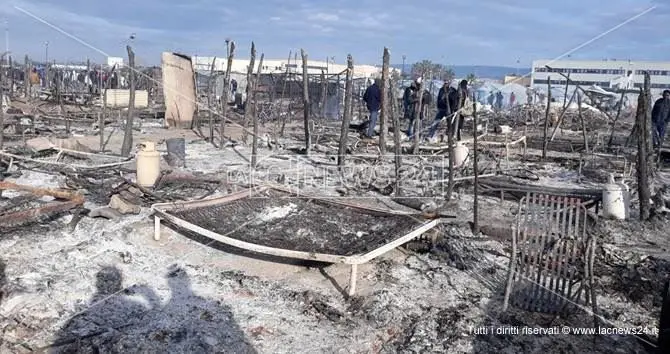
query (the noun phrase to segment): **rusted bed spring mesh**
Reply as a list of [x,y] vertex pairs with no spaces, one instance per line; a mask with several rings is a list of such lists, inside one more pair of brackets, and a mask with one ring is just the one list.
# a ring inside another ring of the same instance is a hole
[[168,213],[193,224],[216,233],[247,242],[270,247],[307,252],[347,256],[364,253],[371,251],[409,232],[422,223],[407,216],[396,215],[382,216],[371,215],[356,209],[316,202],[302,198],[283,198],[274,191],[264,197],[250,197],[212,206],[184,209],[169,210]]
[[558,313],[564,310],[570,302],[587,305],[590,303],[595,308],[592,280],[593,260],[595,240],[586,234],[587,210],[578,198],[547,195],[536,193],[528,193],[519,203],[519,212],[517,216],[517,227],[513,236],[513,253],[505,296],[505,309],[509,299],[514,306],[530,311],[548,313]]

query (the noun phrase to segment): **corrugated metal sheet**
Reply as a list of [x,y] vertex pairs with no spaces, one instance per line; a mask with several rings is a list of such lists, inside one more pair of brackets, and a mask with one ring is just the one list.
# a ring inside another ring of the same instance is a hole
[[190,58],[165,51],[162,55],[162,73],[164,98],[166,111],[165,112],[166,123],[170,127],[190,128],[196,108],[196,104],[194,74],[192,64]]
[[[130,98],[130,89],[106,89],[107,99],[106,97],[108,107],[128,107]],[[135,101],[134,108],[143,108],[148,107],[148,91],[144,90],[135,90]]]

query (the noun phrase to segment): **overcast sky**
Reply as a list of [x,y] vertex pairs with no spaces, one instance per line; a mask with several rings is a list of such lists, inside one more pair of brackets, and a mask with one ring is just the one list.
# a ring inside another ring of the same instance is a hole
[[[238,57],[247,57],[251,40],[255,41],[259,52],[264,52],[267,58],[286,58],[290,50],[304,48],[313,60],[334,56],[336,62],[343,63],[349,52],[357,63],[379,64],[384,45],[391,49],[392,63],[401,63],[403,53],[409,62],[425,59],[456,65],[500,65],[528,67],[533,59],[555,58],[654,6],[655,9],[573,53],[572,58],[600,59],[609,58],[641,60],[670,60],[670,39],[667,33],[670,14],[670,1],[622,0],[479,0],[473,1],[451,0],[332,0],[328,1],[284,0],[117,0],[113,1],[79,0],[4,0],[0,10],[0,17],[9,29],[9,48],[15,58],[28,54],[37,60],[44,60],[46,41],[50,59],[78,61],[88,58],[97,62],[104,61],[104,53],[114,56],[125,56],[125,46],[131,33],[137,35],[132,45],[141,64],[158,64],[161,51],[175,51],[195,55],[225,55],[225,38],[231,38],[238,46]],[[19,10],[24,10],[97,48],[93,50]]]

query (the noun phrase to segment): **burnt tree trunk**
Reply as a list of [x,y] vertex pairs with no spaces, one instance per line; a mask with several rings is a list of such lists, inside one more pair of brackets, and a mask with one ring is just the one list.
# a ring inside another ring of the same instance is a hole
[[[290,69],[290,65],[292,54],[291,50],[289,52],[284,80],[282,90],[282,101],[286,98],[285,96],[287,83],[289,79]],[[282,138],[284,135],[287,116],[290,114],[290,109],[291,105],[289,103],[286,114],[282,115],[281,121],[281,125],[279,134]],[[291,97],[291,86],[289,83],[288,88],[289,102]]]
[[264,54],[262,53],[260,58],[259,65],[257,71],[256,77],[254,78],[252,95],[253,101],[253,127],[252,150],[252,155],[251,164],[254,169],[257,164],[258,135],[258,124],[257,101],[257,95],[258,83],[260,80],[260,76],[263,63],[264,59]]
[[610,136],[608,140],[608,148],[610,148],[613,143],[614,136],[616,124],[620,117],[622,112],[623,102],[624,104],[624,98],[626,94],[625,90],[623,90],[619,102],[619,106],[617,110],[617,114],[613,122],[612,121],[612,125],[611,129],[612,129]]
[[347,65],[345,87],[345,94],[344,111],[340,135],[340,139],[338,151],[338,167],[344,166],[348,136],[349,124],[351,120],[351,112],[353,89],[353,73],[354,65],[352,56],[349,54],[347,58]]
[[219,148],[223,150],[225,143],[224,145],[225,136],[224,138],[226,117],[228,105],[228,95],[230,91],[230,75],[232,67],[232,62],[234,57],[235,43],[230,41],[229,53],[228,54],[226,71],[224,79],[224,86],[222,94],[222,105],[220,127],[219,131],[220,139],[220,144]]
[[380,119],[380,125],[379,146],[380,152],[383,156],[386,152],[387,119],[389,104],[388,106],[389,90],[389,68],[390,54],[388,48],[385,47],[383,53],[382,79],[381,96],[381,108],[379,117]]
[[256,51],[255,44],[256,43],[252,42],[251,47],[251,53],[250,61],[247,72],[247,76],[245,109],[243,123],[243,132],[242,139],[245,144],[247,143],[248,134],[247,130],[249,126],[249,123],[252,118],[252,105],[249,104],[252,93],[253,85],[252,83],[253,79],[253,70],[255,65]]
[[308,57],[306,52],[302,49],[301,49],[303,82],[303,87],[304,123],[305,145],[305,155],[309,155],[311,146],[310,123],[310,112],[309,87],[308,68],[307,70],[308,62]]
[[[211,64],[210,69],[210,74],[208,82],[208,91],[207,100],[209,119],[209,136],[210,142],[213,142],[214,136],[214,115],[212,107],[212,97],[214,86],[215,88],[214,72],[216,57],[214,57]],[[200,130],[200,126],[198,124],[198,132],[202,135]]]
[[637,161],[637,173],[638,191],[640,207],[640,220],[644,221],[650,218],[650,200],[651,196],[649,184],[649,153],[648,149],[649,133],[650,109],[649,111],[650,99],[650,77],[647,71],[644,75],[644,86],[638,98],[638,104],[636,118],[636,125],[638,128],[638,133],[637,142],[638,146]]
[[12,97],[14,96],[14,86],[15,80],[14,75],[13,64],[13,60],[11,54],[9,57],[9,72],[8,76],[9,80],[9,96]]
[[129,98],[128,115],[125,128],[124,140],[123,141],[121,151],[122,156],[129,156],[133,143],[133,137],[132,135],[135,98],[135,56],[133,51],[131,47],[127,45],[127,49],[129,60],[128,64],[129,68],[129,77],[130,91]]
[[547,150],[548,142],[548,130],[549,118],[551,106],[551,80],[548,76],[547,83],[548,81],[547,100],[547,105],[546,109],[544,125],[543,134],[543,141],[542,160],[546,159]]

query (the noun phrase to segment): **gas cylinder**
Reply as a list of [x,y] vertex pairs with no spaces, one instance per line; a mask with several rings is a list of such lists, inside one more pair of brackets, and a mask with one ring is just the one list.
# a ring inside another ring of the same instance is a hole
[[627,218],[628,214],[627,196],[628,192],[626,185],[618,184],[615,183],[613,175],[610,174],[608,178],[608,183],[604,186],[602,194],[603,214],[605,218],[624,220]]
[[152,187],[160,175],[160,153],[156,151],[154,142],[144,142],[140,144],[141,149],[136,156],[136,162],[137,182],[140,186],[147,187]]
[[466,161],[469,151],[469,150],[466,146],[459,142],[454,146],[454,162],[453,166],[455,167],[459,167]]

